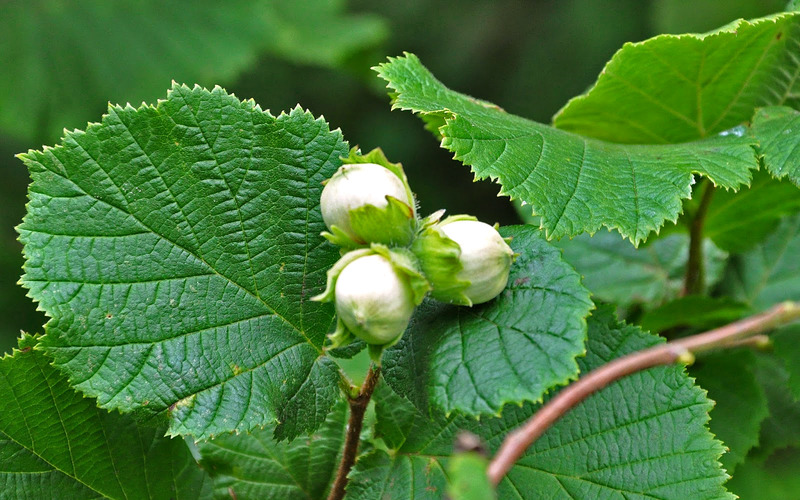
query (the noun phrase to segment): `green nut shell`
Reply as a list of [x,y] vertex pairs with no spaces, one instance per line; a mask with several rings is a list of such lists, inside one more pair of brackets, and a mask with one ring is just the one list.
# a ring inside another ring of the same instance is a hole
[[334,291],[336,312],[339,318],[351,333],[369,344],[378,345],[388,344],[396,340],[405,330],[411,318],[415,305],[415,297],[407,276],[401,272],[384,256],[377,254],[372,254],[360,257],[347,264],[337,278]]
[[462,268],[457,274],[457,278],[470,284],[461,292],[474,304],[480,304],[493,299],[503,291],[507,284],[511,265],[514,259],[514,252],[494,227],[476,220],[454,220],[450,223],[446,220],[439,225],[439,229],[445,236],[459,245],[461,251],[459,258]]

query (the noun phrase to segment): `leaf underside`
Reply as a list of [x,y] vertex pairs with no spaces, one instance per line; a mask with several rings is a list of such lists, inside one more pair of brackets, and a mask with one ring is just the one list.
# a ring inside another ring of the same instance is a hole
[[503,236],[512,238],[510,245],[520,255],[512,266],[508,287],[495,299],[485,304],[469,307],[447,305],[430,300],[419,307],[400,343],[384,352],[383,364],[385,380],[399,393],[404,395],[423,411],[430,405],[449,412],[456,410],[471,414],[495,414],[508,402],[538,401],[546,391],[556,385],[562,385],[577,375],[576,356],[583,354],[586,331],[585,318],[593,306],[578,274],[561,259],[559,251],[546,242],[537,229],[529,226],[510,226],[501,229]]
[[348,149],[339,132],[330,132],[325,122],[298,108],[276,117],[215,87],[213,91],[176,85],[158,105],[136,108],[111,106],[100,124],[67,134],[61,145],[21,155],[32,176],[27,214],[19,231],[26,259],[23,283],[50,317],[42,344],[77,389],[96,398],[104,408],[169,416],[170,432],[204,438],[226,431],[244,431],[280,420],[277,437],[291,437],[320,425],[338,396],[336,365],[320,352],[333,317],[333,309],[307,300],[324,289],[326,269],[336,261],[337,252],[318,235],[325,228],[318,206],[322,180],[333,174]]
[[209,496],[209,479],[198,467],[182,439],[163,438],[165,427],[145,427],[137,424],[132,418],[98,409],[94,400],[84,398],[69,387],[65,376],[50,364],[50,360],[40,351],[34,349],[35,339],[25,335],[20,341],[20,349],[0,360],[0,497],[37,500],[45,498],[72,499],[80,500],[98,498],[126,499],[130,498],[193,499]]
[[619,143],[648,144],[688,142],[718,133],[751,120],[756,108],[772,105],[788,105],[797,108],[800,85],[800,12],[786,12],[751,21],[739,20],[709,34],[660,35],[638,43],[626,43],[606,65],[595,84],[583,95],[574,98],[552,119],[555,127],[579,134]]
[[[627,44],[613,57],[587,94],[574,99],[554,118],[554,128],[508,114],[497,106],[447,89],[410,53],[375,68],[391,90],[393,107],[417,112],[455,158],[470,166],[478,179],[490,178],[501,184],[501,193],[530,205],[549,238],[571,237],[584,232],[593,233],[603,226],[615,229],[637,245],[667,220],[675,221],[681,211],[681,200],[690,197],[694,173],[708,177],[719,187],[735,190],[750,183],[751,171],[759,166],[754,149],[758,149],[770,173],[797,181],[798,162],[785,154],[796,146],[797,128],[797,117],[790,108],[772,108],[772,114],[758,116],[752,133],[740,124],[751,122],[757,108],[765,106],[797,105],[800,92],[800,13],[789,12],[753,21],[740,21],[709,35],[663,35],[635,44]],[[759,148],[760,139],[769,144]],[[785,135],[775,138],[776,130]]]
[[768,107],[758,111],[754,117],[752,127],[753,133],[759,140],[758,154],[763,155],[765,165],[772,175],[777,178],[786,178],[797,186],[800,187],[800,144],[800,112],[787,107]]
[[617,230],[637,245],[667,220],[676,220],[681,211],[681,200],[690,196],[694,173],[699,173],[712,179],[716,185],[732,190],[750,182],[751,170],[758,166],[754,149],[756,140],[739,131],[682,144],[625,145],[605,142],[557,129],[509,114],[497,107],[448,89],[427,70],[412,53],[378,66],[378,75],[388,81],[394,97],[393,107],[441,117],[444,123],[438,130],[442,137],[442,146],[454,153],[455,158],[470,166],[478,179],[490,178],[502,185],[501,194],[526,202],[541,219],[541,224],[549,238],[571,237],[586,232],[593,233],[603,226]]
[[[570,411],[541,437],[514,466],[499,485],[498,498],[551,499],[595,498],[600,499],[733,499],[722,486],[727,477],[717,461],[723,450],[722,444],[714,439],[705,427],[712,404],[679,366],[665,366],[637,373],[612,384]],[[476,420],[455,414],[448,417],[438,411],[427,417],[399,396],[386,389],[376,392],[377,431],[393,452],[374,451],[357,461],[348,490],[349,499],[385,498],[441,498],[449,455],[458,429],[467,429],[485,439],[491,455],[496,451],[506,434],[526,420],[538,407],[529,404],[505,407],[501,418]],[[586,357],[578,360],[583,374],[617,357],[662,342],[657,337],[617,322],[607,306],[589,318],[589,337]]]

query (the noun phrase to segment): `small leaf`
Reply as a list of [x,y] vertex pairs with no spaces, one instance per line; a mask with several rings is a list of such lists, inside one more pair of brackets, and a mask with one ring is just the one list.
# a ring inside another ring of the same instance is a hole
[[[662,237],[638,249],[617,235],[607,231],[600,231],[592,236],[581,235],[571,240],[562,240],[553,244],[563,249],[564,257],[584,278],[584,283],[598,299],[626,307],[633,304],[642,303],[652,306],[677,298],[683,287],[689,244],[688,234],[673,234]],[[714,284],[722,275],[725,255],[709,241],[705,241],[703,249],[708,284]]]
[[[633,374],[606,387],[570,411],[533,444],[498,486],[497,498],[544,499],[564,500],[589,498],[732,499],[722,486],[727,477],[717,461],[724,448],[705,428],[712,404],[679,366],[664,366]],[[392,498],[441,498],[445,469],[458,429],[466,429],[484,438],[492,455],[496,452],[506,434],[526,421],[539,407],[527,403],[520,407],[510,405],[503,408],[502,417],[477,420],[454,413],[448,417],[438,410],[429,415],[416,411],[410,403],[396,396],[387,398],[382,391],[375,392],[378,429],[386,414],[392,418],[385,426],[397,429],[389,441],[392,452],[377,451],[359,460],[352,474],[348,493],[355,500],[380,498],[382,493]],[[590,316],[586,358],[577,359],[583,374],[620,356],[661,343],[662,339],[616,321],[609,307],[604,307]]]
[[706,215],[703,231],[705,236],[711,238],[717,246],[728,252],[739,253],[749,250],[761,242],[776,228],[782,217],[800,211],[800,190],[788,181],[778,181],[765,171],[756,172],[750,187],[736,193],[718,190],[714,194]]
[[313,435],[299,437],[290,443],[273,441],[271,428],[257,429],[247,434],[233,434],[221,436],[197,445],[202,456],[201,465],[212,475],[215,498],[254,499],[309,500],[324,499],[336,473],[344,439],[347,415],[346,404],[342,401],[336,405],[326,421]]
[[319,209],[321,182],[334,172],[348,149],[338,132],[330,132],[327,123],[298,108],[276,117],[215,87],[213,91],[176,85],[157,106],[111,107],[101,123],[66,135],[62,145],[21,155],[33,178],[27,215],[19,229],[26,259],[23,283],[51,318],[41,344],[80,391],[97,398],[101,407],[169,416],[171,434],[190,434],[200,439],[231,430],[245,431],[280,420],[276,435],[288,438],[318,427],[339,395],[336,365],[322,353],[322,343],[333,321],[332,307],[308,300],[324,288],[326,271],[336,260],[338,252],[318,235],[325,227]]
[[84,398],[69,387],[65,376],[50,364],[50,360],[36,348],[36,339],[25,334],[20,340],[19,350],[0,359],[0,496],[13,499],[74,498],[78,499],[101,498],[124,499],[132,498],[193,499],[208,496],[211,482],[197,465],[183,440],[164,438],[165,427],[143,427],[129,417],[98,409],[94,400]]
[[384,376],[389,385],[423,409],[431,405],[449,412],[459,410],[470,414],[495,413],[507,402],[538,401],[550,387],[566,383],[578,373],[575,358],[584,352],[585,318],[592,306],[588,292],[580,283],[580,278],[560,257],[560,252],[545,241],[538,230],[529,226],[503,227],[502,236],[511,238],[511,248],[521,254],[512,266],[507,289],[491,302],[474,307],[452,306],[428,300],[419,307],[402,339],[396,346],[385,351],[383,360]]
[[758,444],[761,424],[768,414],[767,401],[764,390],[756,380],[754,370],[755,359],[751,351],[733,351],[703,356],[690,368],[690,374],[696,378],[699,385],[708,391],[708,397],[716,403],[711,411],[710,429],[730,450],[719,460],[730,475],[738,465],[745,461],[746,454]]
[[691,295],[678,298],[643,314],[639,323],[642,329],[657,333],[676,327],[690,327],[694,329],[708,329],[738,320],[749,312],[750,307],[727,297],[713,297],[697,295]]
[[774,232],[761,243],[749,251],[741,255],[734,256],[731,260],[721,286],[722,290],[735,299],[749,304],[758,311],[764,310],[784,300],[800,300],[800,259],[796,257],[800,254],[800,214],[789,217],[784,218]]
[[501,194],[527,202],[539,216],[549,238],[571,237],[584,232],[593,233],[603,226],[616,230],[637,245],[667,220],[676,220],[681,211],[681,200],[690,196],[694,172],[711,178],[715,185],[731,190],[750,182],[750,170],[758,166],[754,149],[755,141],[739,129],[698,141],[676,145],[658,144],[628,146],[605,142],[553,128],[506,113],[496,106],[448,89],[431,74],[412,53],[377,66],[378,75],[387,81],[394,97],[393,108],[410,110],[425,117],[435,115],[445,122],[438,130],[442,138],[442,146],[455,154],[455,158],[470,166],[478,179],[491,178],[502,186]]
[[716,31],[706,34],[660,35],[638,43],[626,43],[605,66],[594,86],[584,95],[572,99],[554,118],[554,126],[568,131],[615,142],[640,144],[653,143],[676,143],[694,140],[718,133],[750,120],[757,107],[774,104],[794,103],[800,64],[797,52],[800,47],[800,13],[782,13],[752,21],[738,20]]

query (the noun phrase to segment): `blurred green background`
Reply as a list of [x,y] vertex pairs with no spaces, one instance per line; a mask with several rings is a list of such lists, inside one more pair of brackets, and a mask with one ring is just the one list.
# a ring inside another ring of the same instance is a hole
[[435,75],[452,88],[494,102],[510,112],[545,122],[570,98],[588,88],[611,55],[626,41],[638,41],[659,33],[704,32],[740,17],[751,18],[781,10],[784,1],[760,0],[619,0],[611,3],[588,0],[533,1],[507,0],[373,2],[365,0],[252,1],[232,0],[228,2],[127,0],[70,2],[54,0],[0,2],[0,164],[4,177],[0,190],[0,352],[9,350],[20,330],[40,333],[45,319],[17,284],[23,260],[14,227],[23,218],[28,176],[15,153],[58,143],[62,129],[84,128],[87,121],[99,121],[108,102],[137,104],[163,98],[172,81],[206,86],[221,85],[242,99],[251,98],[274,114],[300,104],[342,130],[347,141],[366,150],[381,146],[391,160],[403,162],[424,214],[443,207],[451,213],[470,212],[487,222],[514,223],[519,220],[507,199],[497,197],[498,187],[488,182],[474,183],[470,172],[449,156],[410,113],[392,112],[383,84],[368,68],[406,50],[417,54]]

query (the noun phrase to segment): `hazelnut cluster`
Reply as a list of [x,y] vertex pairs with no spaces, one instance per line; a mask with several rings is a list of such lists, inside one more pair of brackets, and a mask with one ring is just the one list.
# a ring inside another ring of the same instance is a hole
[[354,150],[339,169],[325,184],[321,197],[322,217],[329,231],[322,235],[342,248],[342,257],[328,272],[327,290],[313,300],[334,302],[338,319],[337,330],[331,337],[334,347],[345,345],[356,337],[373,346],[387,347],[397,342],[406,329],[416,306],[428,295],[439,301],[467,306],[492,301],[506,286],[514,253],[496,228],[467,215],[457,215],[442,219],[443,209],[425,218],[418,217],[414,197],[401,166],[389,162],[379,149],[363,156]]

